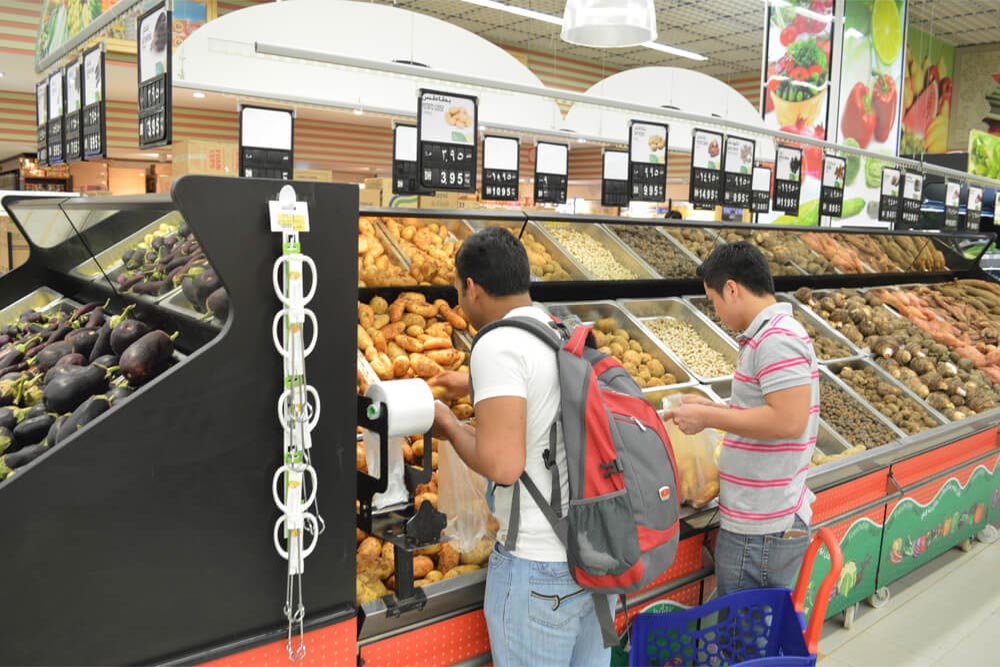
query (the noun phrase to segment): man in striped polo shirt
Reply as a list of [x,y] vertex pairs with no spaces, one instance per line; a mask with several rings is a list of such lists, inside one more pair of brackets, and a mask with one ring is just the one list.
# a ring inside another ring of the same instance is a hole
[[793,316],[790,304],[776,302],[771,272],[762,253],[752,244],[741,242],[718,246],[697,271],[721,321],[733,330],[742,331],[729,408],[690,395],[669,415],[684,433],[694,434],[710,426],[726,432],[719,464],[721,528],[716,541],[716,576],[719,595],[754,587],[793,587],[808,541],[813,495],[805,484],[818,430],[819,410],[819,377],[815,353],[809,336]]

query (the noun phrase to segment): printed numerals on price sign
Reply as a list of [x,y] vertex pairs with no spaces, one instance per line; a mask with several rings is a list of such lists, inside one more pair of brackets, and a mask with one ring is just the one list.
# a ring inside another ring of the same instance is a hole
[[766,213],[770,211],[772,169],[763,167],[754,167],[752,179],[752,189],[751,210],[756,213]]
[[915,173],[905,173],[903,180],[903,188],[901,208],[898,225],[905,229],[913,229],[919,227],[920,221],[920,211],[922,200],[923,176]]
[[85,159],[102,158],[106,152],[105,79],[105,55],[101,46],[84,53],[83,60],[83,94],[82,133],[83,155]]
[[602,192],[601,198],[602,206],[611,207],[625,207],[629,205],[629,186],[628,182],[629,162],[629,155],[628,151],[604,150],[603,157]]
[[536,146],[536,152],[534,192],[534,203],[565,203],[567,198],[568,178],[568,145],[545,142],[539,141]]
[[48,82],[47,79],[36,84],[36,95],[37,155],[38,165],[44,165],[48,164],[48,126],[47,122],[48,116]]
[[966,229],[970,231],[978,231],[980,223],[981,217],[983,194],[982,188],[974,187],[970,186],[968,189],[967,202]]
[[821,186],[820,209],[820,215],[840,218],[843,208],[845,173],[846,175],[846,159],[830,155],[824,155]]
[[171,109],[171,56],[172,52],[171,35],[171,13],[165,4],[161,4],[140,15],[137,25],[139,137],[139,148],[149,148],[170,144],[172,140]]
[[776,152],[776,166],[773,202],[773,209],[784,213],[790,216],[798,216],[801,190],[803,150],[779,145]]
[[722,151],[724,139],[723,134],[696,129],[693,134],[692,143],[692,163],[689,198],[696,209],[713,209],[720,204],[722,199],[723,179],[722,175],[723,155]]
[[666,198],[667,150],[669,129],[667,125],[633,120],[630,124],[629,132],[630,140],[629,150],[628,185],[629,200],[662,203]]
[[418,110],[418,170],[421,187],[451,191],[474,192],[476,188],[477,154],[476,150],[477,128],[477,97],[421,89],[419,97]]
[[878,217],[880,221],[896,223],[900,212],[900,198],[902,175],[899,169],[884,167],[882,174]]
[[433,190],[421,187],[419,183],[418,172],[418,145],[417,126],[398,122],[394,127],[392,193],[398,195],[425,195],[432,194]]
[[63,148],[64,130],[64,78],[65,70],[57,70],[48,77],[48,123],[47,127],[48,139],[48,164],[56,164],[64,162]]
[[65,68],[65,83],[66,91],[64,124],[65,138],[65,146],[64,155],[66,162],[75,162],[82,158],[82,120],[81,111],[82,107],[83,65],[83,60],[81,56]]
[[960,212],[961,184],[956,182],[946,182],[945,206],[944,225],[946,229],[958,229]]
[[483,141],[483,180],[481,198],[485,200],[506,201],[516,201],[519,197],[519,167],[520,141],[516,138],[493,136],[486,135]]
[[755,141],[732,136],[727,136],[725,142],[723,205],[728,207],[749,208],[751,203],[753,166],[755,155]]

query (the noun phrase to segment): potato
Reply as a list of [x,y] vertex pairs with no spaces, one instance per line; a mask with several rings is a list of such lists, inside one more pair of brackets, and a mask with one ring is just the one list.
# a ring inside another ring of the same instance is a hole
[[388,313],[388,302],[382,297],[376,295],[369,304],[376,315],[384,315]]
[[464,565],[460,565],[452,569],[445,573],[443,579],[446,580],[481,569],[479,565],[469,564]]
[[364,574],[360,574],[356,576],[356,601],[359,604],[376,600],[388,594],[388,591],[382,581],[377,578]]
[[414,454],[411,446],[405,442],[402,445],[402,447],[404,462],[408,464],[412,464],[414,460]]
[[617,326],[617,322],[612,318],[604,318],[597,320],[594,324],[594,329],[603,333],[609,333],[615,330]]
[[467,404],[458,404],[452,407],[452,411],[458,420],[466,420],[471,419],[474,415],[474,410],[472,406]]
[[464,565],[474,564],[475,565],[481,565],[489,560],[490,555],[494,548],[495,540],[488,537],[483,537],[479,542],[471,551],[461,553],[460,562]]
[[418,556],[426,556],[431,557],[436,556],[440,553],[442,546],[441,544],[436,544],[430,546],[418,549],[414,551],[414,554]]
[[374,319],[374,328],[381,329],[390,324],[390,322],[388,314],[377,314]]
[[437,494],[428,492],[415,497],[414,506],[415,510],[419,510],[420,507],[423,502],[430,502],[432,506],[436,509],[438,502],[438,498]]
[[443,544],[438,556],[437,569],[445,575],[452,569],[460,564],[460,553],[453,547],[449,544]]
[[411,444],[411,448],[413,456],[419,458],[423,458],[424,454],[424,440],[421,436]]
[[492,514],[489,514],[487,521],[487,530],[494,535],[498,533],[500,528],[498,519]]
[[356,560],[356,572],[359,574],[365,574],[381,580],[386,578],[393,573],[394,564],[383,558],[379,557],[369,557],[358,557]]
[[359,544],[366,538],[368,537],[367,533],[360,529],[361,528],[356,528],[356,543]]
[[408,327],[412,326],[416,326],[424,330],[427,326],[427,322],[425,318],[415,313],[405,313],[402,320]]
[[359,350],[364,351],[371,347],[375,347],[370,336],[360,323],[357,326],[357,344]]
[[[414,338],[420,339],[424,334],[424,329],[416,325],[409,325],[405,331],[405,335]],[[416,351],[421,351],[419,350],[413,350]]]
[[369,536],[361,542],[357,549],[357,558],[378,558],[381,554],[382,542],[377,537]]
[[389,542],[384,542],[381,551],[381,558],[385,560],[391,564],[391,570],[395,570],[395,548],[393,544]]
[[434,564],[430,557],[424,556],[413,556],[413,575],[415,579],[424,579],[428,573],[434,569]]
[[437,570],[432,570],[426,575],[425,579],[430,582],[442,581],[443,577],[443,573]]
[[356,448],[356,469],[361,470],[367,468],[367,464],[364,446],[363,443],[358,442]]

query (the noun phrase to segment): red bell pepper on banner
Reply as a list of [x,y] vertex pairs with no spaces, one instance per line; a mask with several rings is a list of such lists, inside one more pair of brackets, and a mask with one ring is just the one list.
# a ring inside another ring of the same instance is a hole
[[876,116],[875,137],[878,142],[886,142],[895,123],[898,101],[898,95],[896,83],[891,75],[885,74],[880,74],[874,84],[872,94],[872,106]]
[[857,82],[851,91],[843,111],[841,122],[841,129],[844,136],[855,139],[858,143],[859,147],[863,149],[867,147],[871,140],[875,129],[876,119],[872,107],[872,96],[868,86],[861,82]]

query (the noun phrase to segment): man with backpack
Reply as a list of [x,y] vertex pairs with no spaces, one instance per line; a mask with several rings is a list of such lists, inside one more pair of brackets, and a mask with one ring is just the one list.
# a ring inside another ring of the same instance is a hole
[[719,510],[722,521],[716,544],[717,594],[722,595],[747,588],[766,587],[792,587],[808,544],[813,495],[805,483],[817,436],[819,415],[819,374],[812,342],[802,326],[794,319],[791,304],[776,302],[770,269],[760,250],[745,241],[718,246],[698,269],[707,294],[724,325],[743,333],[738,337],[739,352],[729,408],[687,395],[679,406],[667,414],[684,433],[693,434],[711,426],[726,432],[719,461],[720,481]]

